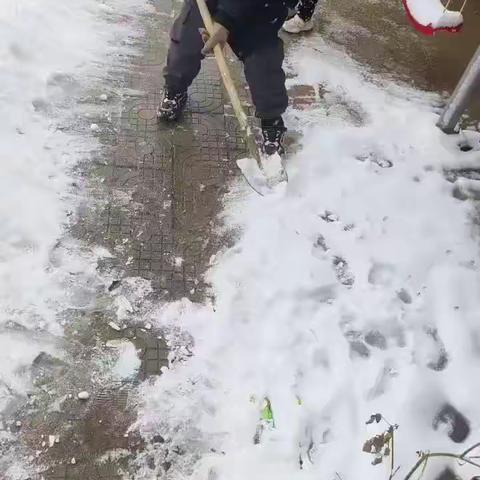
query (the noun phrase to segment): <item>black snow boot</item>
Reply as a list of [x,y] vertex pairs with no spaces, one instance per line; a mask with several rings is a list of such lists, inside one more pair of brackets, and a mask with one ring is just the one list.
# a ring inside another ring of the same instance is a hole
[[269,120],[262,120],[263,148],[264,153],[269,156],[277,153],[281,156],[285,154],[284,141],[284,137],[287,130],[281,117]]
[[188,96],[187,91],[175,92],[166,88],[164,90],[162,99],[157,111],[157,117],[162,120],[171,121],[175,121],[179,118],[185,107],[187,102]]

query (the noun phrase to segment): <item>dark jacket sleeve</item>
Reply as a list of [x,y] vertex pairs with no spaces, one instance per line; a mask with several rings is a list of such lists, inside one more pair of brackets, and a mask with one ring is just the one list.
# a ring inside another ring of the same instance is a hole
[[230,31],[234,30],[236,25],[241,24],[246,19],[254,15],[257,9],[259,4],[262,5],[262,0],[219,0],[217,6],[214,17],[216,21],[222,25]]

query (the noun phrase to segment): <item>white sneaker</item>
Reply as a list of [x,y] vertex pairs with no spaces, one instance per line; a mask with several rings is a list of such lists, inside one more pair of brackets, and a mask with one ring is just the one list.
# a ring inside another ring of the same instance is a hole
[[284,23],[283,28],[286,32],[294,34],[309,31],[313,29],[313,21],[311,20],[305,21],[298,16],[300,15],[297,14],[289,20]]

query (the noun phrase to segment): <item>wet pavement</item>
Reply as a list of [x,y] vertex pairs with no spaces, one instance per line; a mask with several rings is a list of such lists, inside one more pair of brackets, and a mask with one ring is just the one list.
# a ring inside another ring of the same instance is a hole
[[[137,58],[127,79],[129,92],[123,96],[122,112],[116,122],[113,133],[102,138],[108,149],[98,162],[92,174],[100,179],[109,192],[107,203],[99,218],[89,218],[84,226],[87,236],[115,251],[122,250],[122,258],[128,261],[121,266],[127,276],[139,276],[152,281],[155,290],[168,300],[185,296],[194,300],[202,298],[204,291],[201,278],[211,254],[217,250],[211,235],[223,192],[227,191],[229,179],[234,175],[235,160],[242,151],[242,139],[237,132],[233,118],[225,116],[225,98],[213,58],[204,62],[202,72],[192,87],[188,106],[180,125],[158,124],[155,112],[160,99],[162,83],[162,69],[168,43],[167,33],[171,23],[172,1],[155,2],[157,14],[147,19],[143,58]],[[125,199],[124,205],[118,201],[120,197]]]
[[[456,34],[440,33],[432,37],[421,34],[408,21],[401,1],[389,2],[352,2],[345,0],[324,0],[316,17],[316,31],[320,32],[324,37],[344,46],[350,55],[362,63],[371,66],[374,70],[394,76],[423,89],[452,92],[469,61],[480,44],[480,8],[477,1],[469,0],[464,12],[465,24],[462,32]],[[463,2],[457,2],[459,8]]]
[[[315,22],[314,32],[320,34],[326,41],[330,41],[344,48],[346,52],[363,65],[368,65],[373,72],[383,74],[425,90],[443,93],[446,100],[453,91],[472,56],[480,45],[480,8],[477,1],[469,0],[464,11],[465,24],[462,32],[456,34],[440,33],[432,37],[421,34],[409,23],[401,1],[389,2],[382,1],[354,2],[347,0],[320,0],[318,10],[314,18]],[[471,118],[465,121],[465,125],[474,126],[480,121],[480,95],[472,101],[469,111]],[[302,40],[289,38],[294,43]],[[456,2],[459,9],[463,2]]]
[[[168,44],[168,33],[172,18],[181,3],[168,0],[154,0],[152,12],[141,19],[144,37],[130,40],[140,53],[128,59],[128,67],[110,73],[112,81],[109,91],[93,91],[84,97],[78,129],[97,134],[102,147],[92,161],[79,166],[76,173],[87,195],[72,233],[78,240],[96,248],[103,247],[111,253],[103,258],[96,270],[109,282],[82,293],[88,306],[62,312],[65,339],[55,339],[64,353],[62,359],[41,353],[32,366],[34,385],[26,405],[10,414],[5,420],[11,432],[19,437],[22,445],[17,451],[37,472],[35,480],[71,480],[133,478],[134,474],[130,463],[143,448],[142,440],[128,429],[135,420],[137,387],[141,381],[157,375],[173,360],[163,332],[157,331],[148,323],[149,309],[161,302],[187,297],[193,301],[201,301],[209,294],[203,276],[212,255],[228,240],[215,232],[223,195],[236,175],[235,160],[245,153],[243,141],[227,103],[213,57],[206,59],[201,74],[192,86],[189,104],[179,126],[158,123],[155,115],[163,83],[161,74]],[[127,378],[118,378],[111,373],[122,349],[136,348],[140,363],[137,373]],[[78,392],[88,392],[88,399],[79,399]]]

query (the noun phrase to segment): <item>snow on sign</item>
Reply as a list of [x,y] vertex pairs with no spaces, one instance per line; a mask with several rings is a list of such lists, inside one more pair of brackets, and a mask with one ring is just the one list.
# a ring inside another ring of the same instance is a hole
[[463,16],[461,12],[448,10],[448,3],[446,7],[440,0],[402,0],[409,18],[417,30],[428,35],[433,35],[437,32],[441,31],[454,32],[459,32],[463,26]]

